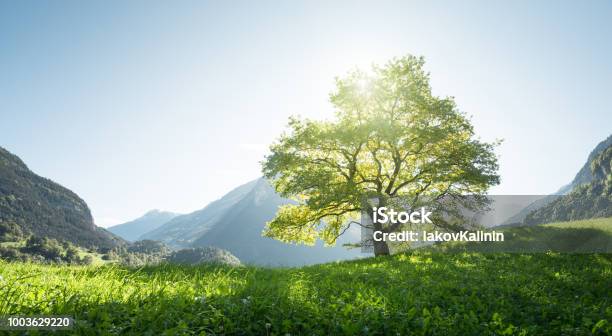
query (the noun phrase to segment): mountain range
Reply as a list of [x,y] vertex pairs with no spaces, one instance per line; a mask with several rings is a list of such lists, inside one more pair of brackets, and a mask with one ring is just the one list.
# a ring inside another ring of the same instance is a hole
[[175,249],[213,246],[227,250],[246,263],[275,266],[293,266],[356,258],[362,256],[358,250],[348,250],[340,245],[346,243],[356,243],[360,238],[360,231],[356,229],[351,231],[333,247],[326,247],[320,242],[314,246],[292,245],[262,236],[265,223],[273,218],[279,206],[292,202],[279,196],[265,179],[260,178],[238,187],[200,210],[184,215],[177,216],[155,229],[143,233],[139,238],[161,241]]
[[[354,243],[360,241],[360,232],[357,228],[347,231],[333,247],[326,247],[320,242],[312,246],[286,244],[261,235],[265,224],[274,217],[279,206],[293,202],[279,196],[268,182],[262,178],[251,181],[232,190],[223,197],[192,213],[181,215],[169,212],[154,210],[135,220],[105,230],[95,225],[87,204],[74,192],[46,178],[36,175],[15,155],[0,147],[0,242],[12,236],[26,237],[30,235],[51,238],[102,251],[125,245],[130,241],[146,239],[160,241],[175,249],[210,247],[218,247],[229,251],[244,263],[275,266],[279,265],[292,266],[355,258],[363,256],[358,250],[348,250],[341,245],[345,243]],[[571,183],[561,188],[556,194],[533,201],[508,219],[504,224],[535,224],[557,220],[589,218],[610,215],[612,182],[610,174],[612,151],[612,135],[597,145]],[[519,204],[511,205],[508,209],[517,208]]]
[[134,241],[141,240],[141,236],[144,232],[148,232],[154,230],[179,215],[179,214],[171,212],[156,210],[151,210],[141,217],[132,221],[110,227],[107,230],[119,236],[128,241]]
[[219,199],[209,204],[202,209],[184,215],[178,216],[157,228],[148,232],[143,232],[141,239],[159,240],[174,248],[190,247],[195,239],[206,233],[209,229],[223,221],[226,214],[232,210],[232,207],[252,191],[255,186],[257,181],[252,181],[234,189]]

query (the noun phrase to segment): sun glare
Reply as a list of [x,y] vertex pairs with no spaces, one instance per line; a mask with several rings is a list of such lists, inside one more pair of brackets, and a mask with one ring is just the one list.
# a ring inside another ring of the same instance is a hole
[[357,81],[357,89],[361,95],[362,94],[366,95],[370,92],[371,86],[371,81],[368,79],[366,78],[362,78]]

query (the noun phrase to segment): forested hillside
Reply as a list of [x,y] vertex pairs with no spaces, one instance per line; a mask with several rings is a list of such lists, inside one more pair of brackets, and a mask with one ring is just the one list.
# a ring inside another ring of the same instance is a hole
[[[612,145],[612,134],[599,143],[589,154],[585,163],[577,173],[572,181],[562,187],[552,195],[545,196],[537,200],[502,223],[506,225],[523,223],[528,215],[533,212],[548,205],[559,198],[584,185],[591,183],[593,179],[593,175],[591,171],[591,166],[593,162],[604,150]],[[560,218],[557,220],[564,220]],[[538,221],[530,223],[536,223]]]
[[0,240],[13,240],[25,238],[29,235],[67,241],[82,247],[101,249],[108,249],[123,243],[123,240],[94,224],[90,211],[86,203],[76,194],[70,190],[46,178],[41,177],[30,171],[20,158],[0,146]]
[[529,225],[559,221],[564,221],[604,217],[608,217],[612,216],[612,146],[611,144],[590,161],[590,174],[592,177],[590,182],[576,187],[573,191],[566,195],[560,197],[545,206],[530,213],[525,219],[525,223]]

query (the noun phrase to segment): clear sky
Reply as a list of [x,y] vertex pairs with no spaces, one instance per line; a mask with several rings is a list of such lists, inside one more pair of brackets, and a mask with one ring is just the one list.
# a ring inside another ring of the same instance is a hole
[[333,113],[327,99],[335,77],[350,69],[409,53],[425,56],[435,94],[455,97],[460,108],[470,115],[482,140],[505,139],[499,150],[502,184],[491,191],[497,194],[542,194],[554,192],[572,179],[594,146],[612,133],[612,1],[302,1],[0,1],[0,145],[21,157],[32,170],[75,191],[89,204],[97,224],[105,227],[132,219],[153,208],[185,213],[201,208],[236,186],[260,176],[260,162],[267,146],[282,130],[291,114],[323,119]]

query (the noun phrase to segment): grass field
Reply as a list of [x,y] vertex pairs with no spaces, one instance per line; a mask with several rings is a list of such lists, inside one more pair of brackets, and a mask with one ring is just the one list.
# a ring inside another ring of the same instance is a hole
[[612,253],[612,218],[599,218],[568,222],[561,222],[532,226],[510,227],[495,227],[490,230],[504,231],[505,237],[505,242],[479,242],[473,243],[455,242],[445,243],[431,247],[432,250],[448,252],[508,252],[521,253],[546,252],[550,251],[557,252],[582,253]]
[[[85,266],[48,265],[0,262],[0,315],[30,315],[39,314],[70,315],[76,319],[76,328],[66,334],[103,335],[123,334],[134,335],[334,335],[612,335],[612,254],[514,253],[487,253],[466,249],[458,253],[441,253],[442,246],[428,249],[381,258],[374,258],[296,268],[227,267],[210,265],[192,266],[163,265],[133,268],[101,263]],[[584,247],[585,243],[569,244],[577,239],[587,238],[589,243],[608,244],[612,230],[612,218],[545,225],[527,228],[504,228],[505,232],[516,239],[509,239],[504,248],[523,248],[526,240],[530,246],[576,248]]]
[[562,222],[552,223],[541,225],[545,227],[570,228],[593,229],[604,231],[608,234],[612,234],[612,218],[594,218],[596,219],[578,220],[580,221]]
[[562,335],[609,334],[612,330],[612,256],[608,254],[487,254],[473,253],[449,254],[416,252],[383,258],[376,258],[290,269],[270,269],[249,267],[191,266],[163,265],[132,270],[114,265],[92,266],[64,266],[0,263],[0,314],[65,314],[73,316],[77,322],[76,333],[90,335],[122,334],[177,335],[201,334],[310,335],[348,334],[357,335]]

